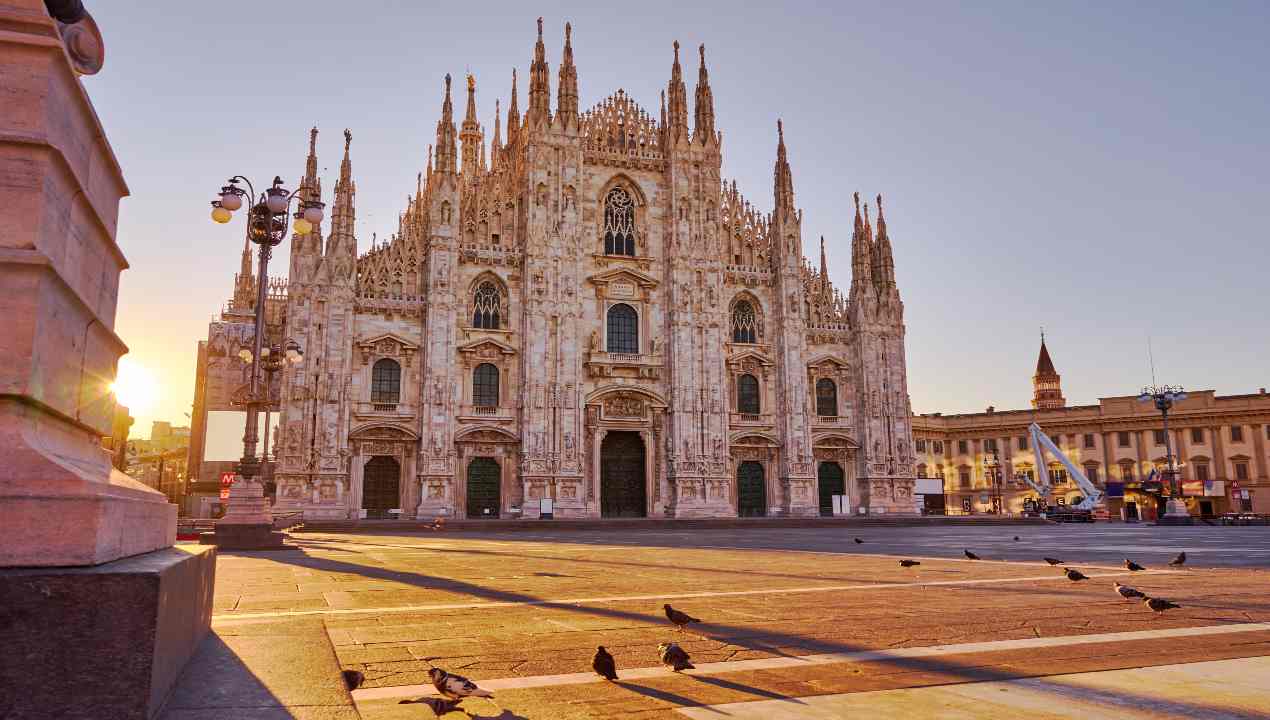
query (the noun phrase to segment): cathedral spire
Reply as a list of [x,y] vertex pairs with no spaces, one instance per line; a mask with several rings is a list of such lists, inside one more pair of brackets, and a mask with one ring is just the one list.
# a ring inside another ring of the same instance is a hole
[[852,242],[852,274],[851,295],[854,296],[872,287],[872,252],[871,243],[865,233],[858,192],[853,194],[855,208],[855,212]]
[[430,186],[432,181],[433,173],[433,144],[428,144],[428,151],[426,169],[426,175],[427,185]]
[[705,61],[705,47],[703,43],[699,48],[700,58],[699,78],[696,89],[695,106],[695,121],[693,138],[698,144],[707,145],[714,141],[715,131],[715,125],[714,104]]
[[827,279],[827,265],[825,249],[825,240],[823,234],[820,238],[820,274],[822,279]]
[[467,82],[467,101],[465,117],[461,127],[460,138],[462,145],[462,172],[466,177],[470,178],[475,176],[480,165],[479,160],[483,138],[480,126],[476,119],[475,94],[475,77],[469,73],[466,78]]
[[316,141],[318,134],[318,129],[315,125],[310,132],[310,139],[308,155],[306,159],[306,169],[302,186],[305,190],[304,200],[319,200],[321,195],[316,156]]
[[519,132],[520,116],[518,107],[517,88],[517,71],[514,67],[512,70],[512,83],[507,124],[507,138],[509,147],[515,147]]
[[880,274],[876,281],[884,287],[891,288],[895,287],[894,264],[891,244],[887,232],[882,203],[882,197],[880,193],[876,198],[877,212],[877,235],[876,244],[879,261],[878,266]]
[[501,118],[500,100],[496,98],[496,104],[493,133],[490,150],[490,164],[491,170],[496,171],[499,169],[502,149],[501,136],[500,132]]
[[455,128],[453,120],[453,110],[451,96],[451,88],[452,78],[448,73],[445,77],[445,95],[442,114],[437,126],[436,159],[436,172],[452,174],[457,173],[456,162]]
[[545,59],[545,46],[543,40],[543,21],[540,16],[537,21],[538,29],[538,34],[534,52],[534,60],[531,66],[531,73],[529,97],[529,116],[527,124],[534,127],[539,127],[550,123],[550,94],[549,69]]
[[578,99],[577,70],[575,65],[571,43],[571,23],[565,23],[565,41],[562,60],[559,70],[559,79],[557,109],[557,116],[566,127],[570,123],[576,123],[578,112]]
[[794,195],[791,170],[788,161],[786,148],[783,133],[783,122],[778,119],[778,139],[777,158],[774,170],[774,197],[776,210],[790,212],[794,211]]
[[682,76],[682,70],[679,57],[680,43],[676,40],[673,44],[674,50],[674,58],[671,77],[667,88],[668,104],[669,137],[672,144],[680,138],[688,138],[686,91]]
[[354,255],[356,251],[353,227],[355,219],[355,184],[352,180],[352,174],[350,150],[352,135],[351,130],[345,129],[344,133],[345,141],[344,155],[341,163],[339,179],[335,186],[334,207],[332,215],[331,229],[326,248],[326,255],[330,256],[337,251]]

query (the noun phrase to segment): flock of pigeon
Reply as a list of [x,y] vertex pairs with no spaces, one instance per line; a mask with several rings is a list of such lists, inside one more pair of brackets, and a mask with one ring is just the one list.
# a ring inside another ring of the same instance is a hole
[[[1139,600],[1158,615],[1170,609],[1180,608],[1181,606],[1166,599],[1150,597],[1135,588],[1114,582],[1114,590],[1120,597],[1130,600]],[[1060,568],[1068,579],[1074,583],[1090,579],[1077,569],[1069,567]],[[1168,562],[1168,566],[1181,567],[1187,562],[1186,552],[1181,552]],[[1145,571],[1146,567],[1126,558],[1123,565],[1131,572]],[[909,568],[920,565],[919,560],[903,559],[898,562],[901,567]],[[1063,560],[1050,557],[1041,558],[1051,566],[1059,566],[1067,564]],[[969,560],[981,560],[980,556],[968,549],[963,549],[964,557]],[[856,543],[863,542],[857,538]],[[1017,535],[1014,540],[1019,540]]]
[[[461,709],[460,705],[466,698],[475,697],[493,699],[492,693],[479,687],[467,678],[433,666],[429,672],[430,679],[440,697],[424,697],[402,700],[398,704],[422,704],[428,706],[437,717]],[[676,672],[695,668],[687,652],[674,642],[663,642],[658,645],[658,652],[662,663]],[[592,667],[595,673],[606,680],[613,681],[618,679],[615,660],[604,646],[598,646],[592,660]],[[703,621],[674,608],[669,604],[663,605],[666,618],[680,631],[690,623],[699,623]]]
[[[492,693],[479,687],[467,678],[433,666],[428,674],[440,697],[424,697],[402,700],[398,704],[422,704],[428,706],[437,717],[461,709],[460,705],[465,699],[473,697],[493,699]],[[662,663],[676,672],[695,668],[688,653],[675,642],[663,642],[658,645],[658,653]],[[1126,600],[1139,600],[1158,615],[1168,610],[1182,606],[1165,599],[1150,597],[1135,588],[1114,582],[1115,593]],[[604,646],[598,646],[592,660],[592,668],[596,674],[608,681],[618,680],[615,659]],[[668,620],[681,632],[687,625],[703,621],[664,603],[664,612]],[[1074,583],[1090,579],[1074,567],[1062,567],[1066,577]],[[1186,552],[1181,552],[1169,562],[1169,566],[1180,567],[1186,563]],[[1132,572],[1143,571],[1146,567],[1125,558],[1125,567]],[[898,562],[901,567],[908,568],[921,565],[917,560],[903,559]],[[1052,566],[1064,566],[1066,561],[1045,556],[1044,561]],[[968,549],[963,549],[964,556],[969,560],[981,560],[979,556]],[[855,543],[862,544],[862,539],[854,538]]]

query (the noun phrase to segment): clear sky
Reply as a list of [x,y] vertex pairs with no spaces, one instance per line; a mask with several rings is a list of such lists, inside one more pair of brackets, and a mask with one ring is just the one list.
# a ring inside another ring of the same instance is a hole
[[442,3],[300,0],[206,6],[200,2],[88,2],[104,32],[108,57],[102,74],[85,80],[133,192],[122,206],[119,240],[132,266],[123,276],[117,329],[132,350],[128,361],[158,378],[154,407],[139,412],[134,434],[147,434],[151,418],[184,422],[192,400],[196,343],[230,293],[242,243],[242,218],[222,227],[207,219],[212,194],[230,174],[298,180],[310,125],[320,126],[319,156],[330,201],[345,127],[352,128],[360,247],[391,232],[435,134],[445,73],[477,76],[479,117],[489,130],[496,96],[506,104],[512,66],[520,69],[523,110],[537,16],[544,15],[554,94],[565,20],[572,21],[582,107],[588,107],[621,87],[653,113],[669,76],[673,39],[684,44],[689,98],[696,80],[696,45],[705,42],[719,128],[724,134],[724,171],[758,207],[770,209],[776,118],[783,118],[809,257],[824,234],[832,278],[845,290],[850,284],[851,191],[884,195],[900,290],[906,306],[909,383],[916,412],[1026,407],[1042,324],[1070,403],[1134,392],[1150,380],[1145,340],[1152,335],[1159,380],[1226,393],[1251,392],[1270,384],[1266,280],[1270,269],[1270,2],[1088,2],[706,3]]

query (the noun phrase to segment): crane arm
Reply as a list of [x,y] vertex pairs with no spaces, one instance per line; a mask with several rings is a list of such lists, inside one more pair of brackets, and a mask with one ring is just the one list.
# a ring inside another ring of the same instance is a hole
[[1051,486],[1044,458],[1043,449],[1048,450],[1067,470],[1071,478],[1075,480],[1084,495],[1084,499],[1077,507],[1088,510],[1102,500],[1103,492],[1095,487],[1086,477],[1082,471],[1062,452],[1042,430],[1037,423],[1032,423],[1029,428],[1037,460],[1037,478],[1047,488]]

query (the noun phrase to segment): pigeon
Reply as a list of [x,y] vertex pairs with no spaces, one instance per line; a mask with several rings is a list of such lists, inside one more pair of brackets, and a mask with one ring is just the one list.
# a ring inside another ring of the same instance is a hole
[[690,623],[700,623],[700,620],[673,608],[668,604],[664,604],[664,609],[666,617],[680,630]]
[[864,542],[863,540],[855,536],[854,541],[857,544],[863,544]]
[[1088,577],[1077,570],[1072,568],[1066,568],[1065,573],[1066,577],[1073,582],[1077,582],[1088,579]]
[[1043,557],[1043,560],[1052,566],[1060,565],[1064,564],[1064,561],[1059,559],[1048,557]]
[[419,697],[421,698],[401,700],[398,704],[425,704],[434,712],[435,717],[440,717],[455,711],[461,710],[460,706],[461,700],[457,700],[429,697]]
[[608,652],[604,646],[598,646],[592,660],[592,669],[600,676],[611,681],[618,679],[613,656]]
[[1158,614],[1162,614],[1165,610],[1176,608],[1180,608],[1181,606],[1165,599],[1148,597],[1144,596],[1143,603],[1152,610]]
[[1121,584],[1117,582],[1114,582],[1115,591],[1123,598],[1131,600],[1139,598],[1146,598],[1145,594],[1132,587]]
[[427,526],[428,529],[436,531],[445,529],[446,517],[440,517],[436,517],[431,525]]
[[1020,541],[1020,537],[1016,535],[1016,536],[1013,537],[1013,541],[1017,542]]
[[972,552],[967,549],[964,549],[963,552],[966,558],[972,560],[980,560],[979,556]]
[[922,564],[918,561],[908,559],[904,559],[899,561],[899,565],[902,567],[909,568]]
[[342,676],[347,689],[351,691],[359,688],[364,681],[364,673],[354,670],[342,670]]
[[1145,570],[1146,568],[1128,559],[1125,559],[1125,567],[1129,570],[1134,572],[1139,571]]
[[452,700],[459,700],[473,696],[493,699],[493,694],[480,688],[470,680],[462,676],[449,673],[441,668],[433,667],[428,672],[434,686],[441,695]]
[[688,669],[694,669],[688,654],[674,642],[668,643],[663,642],[659,644],[658,648],[661,660],[666,665],[670,667],[676,672]]
[[1171,566],[1179,567],[1185,564],[1187,558],[1185,552],[1181,552],[1167,564]]

